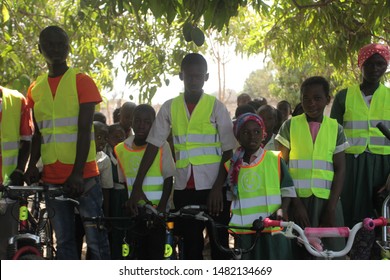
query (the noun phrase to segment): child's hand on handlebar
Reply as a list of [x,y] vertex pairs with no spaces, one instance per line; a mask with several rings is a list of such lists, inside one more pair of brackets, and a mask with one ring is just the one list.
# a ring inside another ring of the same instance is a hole
[[138,211],[139,202],[143,200],[144,201],[147,203],[150,203],[142,189],[140,190],[133,188],[133,189],[129,198],[125,203],[126,212],[129,212],[130,216],[136,216],[139,214]]
[[25,171],[24,176],[24,181],[28,184],[26,185],[31,185],[39,182],[40,176],[39,169],[35,166],[29,166],[27,170]]
[[222,190],[213,188],[210,191],[207,202],[207,206],[209,214],[213,216],[219,216],[219,215],[223,210],[223,197]]
[[84,188],[83,189],[84,182],[82,174],[78,174],[72,173],[68,178],[64,184],[63,187],[65,193],[71,198],[77,198],[81,196],[83,192]]

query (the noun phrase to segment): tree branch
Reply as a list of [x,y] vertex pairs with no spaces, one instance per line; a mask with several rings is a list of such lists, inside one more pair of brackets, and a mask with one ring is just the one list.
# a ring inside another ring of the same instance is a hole
[[300,10],[303,9],[307,9],[321,7],[327,6],[329,4],[335,0],[322,0],[321,2],[313,4],[302,5],[298,4],[298,1],[296,0],[292,0],[292,1],[296,7]]

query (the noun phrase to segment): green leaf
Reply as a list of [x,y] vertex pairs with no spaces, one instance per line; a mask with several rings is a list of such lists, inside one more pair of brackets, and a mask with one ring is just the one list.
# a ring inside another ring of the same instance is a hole
[[3,23],[4,23],[8,21],[10,17],[8,9],[6,6],[6,5],[3,4],[2,9]]
[[149,7],[153,14],[156,18],[160,18],[163,15],[164,11],[164,2],[163,2],[159,0],[149,0]]
[[133,8],[134,8],[134,11],[137,12],[139,11],[142,5],[142,0],[130,0],[131,3]]

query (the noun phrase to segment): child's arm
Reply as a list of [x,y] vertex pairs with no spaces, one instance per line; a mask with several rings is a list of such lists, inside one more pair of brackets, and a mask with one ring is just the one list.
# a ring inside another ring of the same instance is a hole
[[84,189],[83,186],[83,173],[85,164],[87,160],[90,147],[91,143],[91,134],[93,122],[93,116],[95,109],[95,102],[89,102],[80,104],[78,123],[76,150],[76,156],[71,175],[67,179],[63,185],[67,187],[71,190],[71,195],[78,197],[82,194]]
[[166,212],[167,208],[167,203],[169,199],[170,195],[172,191],[173,183],[173,177],[169,177],[164,180],[163,189],[162,195],[159,203],[157,207],[157,210],[160,212]]
[[335,218],[336,206],[342,191],[344,179],[345,171],[345,152],[340,152],[333,155],[334,178],[333,179],[330,195],[323,213],[321,217],[320,226],[329,227],[334,226]]
[[232,150],[228,150],[224,152],[223,152],[219,168],[219,170],[217,178],[213,185],[213,186],[209,194],[208,199],[207,205],[209,213],[212,215],[218,216],[220,212],[224,211],[223,210],[223,194],[222,189],[225,183],[226,178],[227,176],[227,172],[225,166],[225,162],[229,160],[232,156]]
[[167,142],[165,142],[162,148],[162,166],[161,166],[163,178],[164,178],[163,189],[162,195],[159,204],[157,208],[160,212],[166,212],[167,208],[167,204],[171,195],[172,191],[173,183],[173,177],[176,171],[175,164],[170,147],[170,144]]
[[101,165],[102,167],[100,170],[99,168],[102,185],[103,199],[103,212],[105,217],[109,216],[110,210],[109,212],[110,206],[110,196],[111,190],[114,186],[112,170],[111,164],[111,160],[106,155]]

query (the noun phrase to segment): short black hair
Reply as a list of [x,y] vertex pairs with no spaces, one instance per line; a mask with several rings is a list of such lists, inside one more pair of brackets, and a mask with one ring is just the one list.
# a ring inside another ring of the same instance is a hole
[[306,87],[314,85],[322,85],[323,88],[326,95],[326,96],[330,96],[330,87],[329,83],[324,77],[320,76],[314,76],[307,78],[302,84],[300,90],[300,92],[301,96]]
[[107,122],[107,120],[105,114],[101,113],[103,112],[95,111],[97,112],[94,112],[93,120],[96,121],[102,122],[102,123],[106,124]]
[[118,123],[114,123],[108,126],[109,135],[110,134],[111,134],[118,130],[120,130],[126,135],[125,131],[124,130],[120,124]]
[[292,115],[293,117],[304,113],[304,111],[301,103],[298,103],[295,107],[293,111],[292,110]]
[[152,106],[148,104],[141,104],[135,107],[133,114],[133,118],[139,112],[146,112],[152,115],[153,119],[155,119],[156,115],[155,109]]
[[279,111],[272,106],[268,104],[264,104],[266,105],[261,105],[256,111],[256,112],[259,116],[261,112],[261,111],[265,110],[263,111],[269,110],[273,115],[276,120],[278,120],[278,116],[277,111]]
[[236,119],[241,115],[245,113],[254,113],[255,115],[256,111],[255,108],[249,104],[243,104],[245,105],[241,105],[236,108],[235,113],[235,117]]
[[206,73],[207,71],[207,62],[205,58],[200,54],[196,53],[188,53],[183,59],[181,63],[181,71],[182,71],[191,65],[200,65],[205,67]]
[[54,26],[49,26],[43,29],[40,33],[39,37],[39,41],[40,43],[44,40],[45,36],[51,36],[49,35],[53,32],[62,33],[65,37],[66,38],[68,43],[69,43],[69,37],[65,30],[58,26],[56,26],[52,25]]
[[100,121],[93,121],[93,123],[95,131],[99,129],[106,132],[108,135],[109,131],[108,126],[107,124]]
[[113,121],[114,123],[119,122],[120,118],[120,107],[116,108],[115,108],[113,112]]
[[281,102],[280,100],[277,104],[277,108],[278,110],[280,106],[286,105],[290,110],[291,111],[292,109],[291,104],[286,100],[282,100]]

